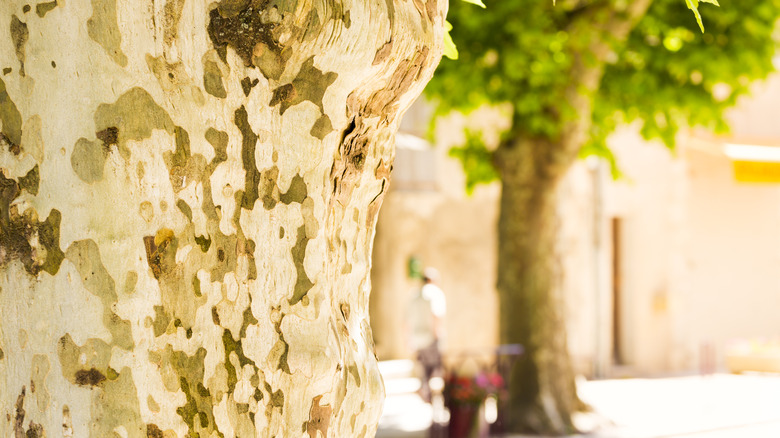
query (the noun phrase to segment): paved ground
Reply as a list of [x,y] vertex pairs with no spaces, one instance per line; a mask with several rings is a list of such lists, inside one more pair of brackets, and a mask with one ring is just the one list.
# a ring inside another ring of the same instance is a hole
[[[591,431],[581,437],[601,438],[780,438],[780,375],[742,375],[716,374],[709,376],[703,376],[651,379],[629,379],[582,382],[579,386],[580,396],[594,407],[595,413],[577,418],[581,428]],[[388,383],[388,398],[377,438],[421,438],[426,436],[426,428],[430,424],[432,409],[412,393],[413,381],[403,379],[405,387],[390,379]]]

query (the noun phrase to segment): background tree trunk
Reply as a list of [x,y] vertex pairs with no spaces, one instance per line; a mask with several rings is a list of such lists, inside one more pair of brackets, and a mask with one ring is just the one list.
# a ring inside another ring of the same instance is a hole
[[576,159],[589,134],[593,117],[592,103],[599,86],[612,45],[624,40],[649,7],[651,0],[637,0],[619,6],[609,2],[589,4],[568,26],[567,33],[578,36],[571,48],[573,63],[560,108],[549,108],[550,114],[555,114],[561,131],[550,138],[533,137],[523,133],[518,120],[513,121],[514,131],[495,153],[494,161],[502,180],[498,234],[498,288],[500,307],[500,342],[505,343],[521,343],[525,348],[525,354],[512,370],[509,392],[510,431],[560,435],[576,432],[571,415],[587,406],[578,398],[567,342],[564,310],[559,283],[562,273],[557,271],[558,257],[556,253],[557,234],[556,193],[558,184]]
[[500,303],[500,338],[502,343],[518,343],[524,345],[525,353],[512,370],[509,382],[510,396],[507,407],[509,426],[512,431],[546,434],[562,434],[575,432],[570,416],[583,406],[577,395],[566,339],[566,328],[558,286],[561,273],[556,270],[557,255],[555,251],[557,239],[556,190],[558,182],[569,164],[552,163],[551,159],[557,148],[545,141],[518,141],[501,147],[496,153],[496,161],[501,173],[502,187],[498,228],[498,288]]
[[369,266],[375,221],[393,159],[393,138],[402,114],[428,81],[440,57],[445,1],[405,2],[246,0],[176,0],[141,2],[130,0],[55,1],[33,5],[20,0],[0,2],[0,148],[0,436],[148,437],[365,436],[374,434],[384,391],[374,357],[368,318]]

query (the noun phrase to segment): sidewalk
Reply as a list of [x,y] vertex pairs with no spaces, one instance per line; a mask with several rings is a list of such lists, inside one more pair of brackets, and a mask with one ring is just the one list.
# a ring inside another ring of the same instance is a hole
[[[589,432],[579,437],[609,438],[780,438],[780,375],[743,375],[715,374],[717,375],[652,379],[626,379],[582,382],[578,387],[582,398],[594,408],[594,414],[580,415],[576,419],[581,429]],[[407,388],[400,391],[395,380],[388,379],[388,397],[377,438],[424,438],[431,418],[431,408],[410,392],[410,381],[406,381]]]

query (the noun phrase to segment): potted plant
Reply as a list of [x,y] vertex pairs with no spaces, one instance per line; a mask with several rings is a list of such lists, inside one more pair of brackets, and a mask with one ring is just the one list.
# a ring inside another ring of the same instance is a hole
[[487,434],[487,426],[482,409],[486,399],[490,396],[501,398],[505,390],[504,380],[498,373],[482,371],[474,375],[467,375],[451,372],[446,378],[443,392],[445,403],[450,413],[448,432],[449,438],[475,438]]

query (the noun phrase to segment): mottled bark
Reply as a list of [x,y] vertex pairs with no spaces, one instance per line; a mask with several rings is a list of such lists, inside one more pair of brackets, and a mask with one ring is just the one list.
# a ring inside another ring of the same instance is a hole
[[303,2],[291,0],[175,0],[143,2],[128,0],[55,1],[32,8],[21,0],[5,0],[0,7],[0,171],[0,436],[148,437],[369,436],[374,434],[384,393],[373,350],[368,315],[370,253],[376,216],[386,187],[393,156],[393,137],[404,111],[421,91],[439,60],[446,2]]

